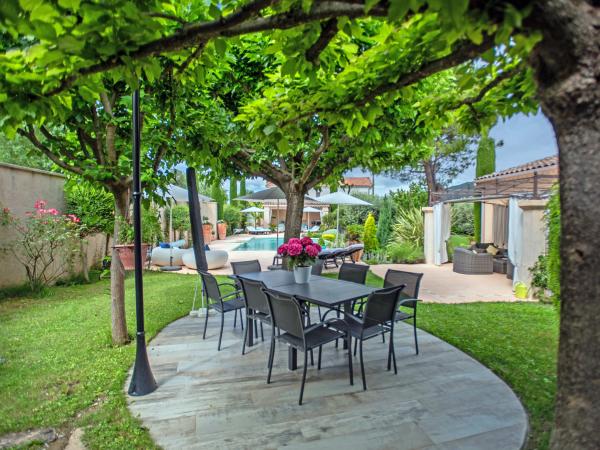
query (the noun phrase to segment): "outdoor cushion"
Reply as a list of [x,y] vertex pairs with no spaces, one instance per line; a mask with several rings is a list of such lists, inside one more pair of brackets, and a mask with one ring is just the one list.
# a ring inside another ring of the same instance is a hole
[[170,244],[165,242],[160,242],[159,245],[160,248],[166,249],[170,248]]
[[[210,270],[219,268],[223,267],[227,263],[228,257],[228,253],[223,250],[210,250],[205,252],[208,268]],[[195,257],[193,249],[189,249],[184,252],[182,258],[183,264],[192,269],[197,269]]]
[[487,247],[486,252],[492,255],[496,255],[498,253],[498,249],[495,246],[491,245]]
[[159,247],[155,247],[151,253],[151,260],[152,264],[159,266],[166,266],[171,265],[171,255],[172,257],[172,264],[179,266],[183,264],[182,257],[186,250],[181,249],[173,247],[169,248]]

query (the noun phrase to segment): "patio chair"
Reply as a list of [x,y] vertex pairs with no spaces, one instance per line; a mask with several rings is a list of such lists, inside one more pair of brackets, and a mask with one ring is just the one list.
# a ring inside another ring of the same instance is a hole
[[252,226],[247,226],[246,229],[247,230],[249,234],[257,234],[259,233],[258,229]]
[[[232,271],[234,275],[238,275],[246,273],[258,272],[262,271],[259,260],[250,260],[248,261],[231,262]],[[236,278],[235,282],[237,290],[242,291],[242,286],[240,282],[240,279]],[[257,325],[255,320],[254,323],[255,329],[257,332]],[[261,333],[262,331],[262,323],[261,325]],[[235,320],[234,323],[235,326]]]
[[307,231],[312,232],[318,232],[320,230],[320,226],[319,225],[315,225],[313,226]]
[[341,280],[353,282],[361,284],[365,284],[368,271],[369,271],[370,266],[365,264],[343,263],[340,268],[338,275],[338,279]]
[[[264,292],[265,285],[259,281],[246,280],[240,277],[239,281],[242,287],[244,300],[246,307],[246,315],[247,319],[251,319],[256,325],[257,320],[261,325],[261,340],[264,341],[263,323],[273,327],[267,298]],[[242,350],[242,355],[244,355],[249,331],[250,331],[248,326],[244,335]]]
[[[303,372],[298,405],[302,405],[303,396],[308,364],[308,353],[317,348],[319,349],[317,370],[321,369],[322,346],[335,340],[341,338],[345,339],[348,335],[346,326],[343,320],[335,318],[327,322],[321,322],[307,326],[303,323],[306,311],[295,297],[283,296],[272,291],[265,290],[271,315],[274,326],[280,329],[283,333],[276,338],[273,327],[268,365],[267,383],[270,383],[274,357],[276,340],[282,341],[289,346],[304,353],[304,359]],[[350,383],[353,386],[353,375],[351,350],[349,345],[348,350],[348,363]],[[335,325],[336,329],[330,328],[331,325]]]
[[[389,332],[390,334],[387,367],[388,372],[391,367],[391,360],[393,360],[394,369],[394,373],[397,374],[397,369],[393,339],[394,323],[395,314],[399,303],[400,293],[404,287],[403,285],[381,289],[370,294],[366,302],[363,317],[360,318],[350,314],[344,313],[345,319],[344,323],[349,332],[350,336],[348,348],[351,347],[351,338],[355,338],[355,353],[357,344],[359,349],[363,390],[367,389],[366,379],[364,367],[363,346],[364,341]],[[332,327],[338,326],[336,322]],[[326,313],[323,319],[327,317]]]
[[453,259],[453,271],[462,274],[489,274],[493,273],[493,255],[486,253],[475,253],[471,250],[459,247],[454,250]]
[[324,262],[323,260],[317,259],[313,265],[311,269],[311,274],[313,275],[320,276],[322,273]]
[[353,244],[343,249],[345,250],[343,254],[338,257],[341,259],[342,263],[345,262],[346,258],[350,258],[351,261],[354,262],[353,257],[353,255],[360,252],[364,250],[364,244]]
[[408,312],[398,310],[395,317],[395,321],[404,321],[412,319],[413,325],[413,330],[416,354],[419,354],[417,335],[417,308],[420,283],[424,273],[416,273],[390,269],[386,273],[384,279],[384,288],[395,286],[405,286],[400,295],[399,307],[407,308]]
[[239,310],[240,319],[243,331],[243,320],[241,310],[245,308],[244,300],[240,296],[240,290],[235,290],[225,295],[221,294],[221,286],[227,285],[236,288],[235,283],[219,283],[214,276],[207,272],[199,271],[201,276],[206,296],[206,314],[203,335],[203,339],[205,339],[209,313],[209,309],[213,309],[221,314],[221,321],[218,345],[218,351],[220,351],[224,324],[224,319],[225,313],[233,311],[237,315]]

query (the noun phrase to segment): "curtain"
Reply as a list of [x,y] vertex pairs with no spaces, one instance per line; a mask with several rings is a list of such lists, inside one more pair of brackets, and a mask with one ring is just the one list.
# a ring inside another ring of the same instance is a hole
[[493,210],[493,243],[501,248],[506,248],[507,244],[508,234],[508,207],[501,205],[494,205]]
[[522,270],[522,243],[523,237],[522,233],[523,225],[523,212],[519,206],[517,198],[511,197],[509,201],[508,213],[509,217],[508,230],[508,253],[510,261],[514,266],[513,285],[522,280],[521,277],[527,279],[527,274],[521,274]]
[[447,243],[446,243],[450,236],[450,230],[451,226],[450,217],[450,205],[442,203],[438,203],[433,206],[434,234],[434,265],[440,265],[448,261],[447,247]]

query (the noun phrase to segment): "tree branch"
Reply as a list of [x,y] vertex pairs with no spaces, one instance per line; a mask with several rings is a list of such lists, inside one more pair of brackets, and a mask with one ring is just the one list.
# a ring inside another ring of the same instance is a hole
[[182,64],[178,66],[177,74],[182,74],[188,68],[192,61],[200,56],[204,49],[206,45],[206,41],[204,41],[199,43],[196,49],[192,53]]
[[337,18],[332,18],[327,21],[323,24],[321,24],[321,33],[319,37],[315,43],[305,52],[305,56],[306,60],[314,64],[314,65],[318,65],[320,53],[326,48],[330,41],[334,38],[337,33],[338,29],[337,22]]
[[479,102],[484,98],[487,93],[502,83],[503,81],[512,77],[521,71],[522,68],[520,66],[516,66],[512,68],[503,72],[497,76],[480,90],[478,94],[474,96],[465,98],[461,100],[449,109],[457,109],[463,106],[467,105],[471,106]]
[[321,156],[330,146],[329,127],[324,126],[322,130],[322,137],[321,142],[317,150],[313,154],[309,163],[304,170],[303,174],[300,180],[300,184],[305,185],[313,172],[318,163]]
[[149,17],[158,18],[164,19],[179,23],[180,24],[184,26],[190,23],[181,18],[177,16],[165,13],[159,12],[151,12],[147,14]]

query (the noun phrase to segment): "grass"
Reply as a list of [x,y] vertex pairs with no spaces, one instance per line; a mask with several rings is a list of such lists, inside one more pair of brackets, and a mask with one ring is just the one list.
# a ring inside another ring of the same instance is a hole
[[[40,427],[56,427],[64,429],[86,426],[84,438],[89,448],[156,448],[150,436],[137,420],[129,414],[123,389],[127,373],[134,358],[134,345],[113,348],[110,337],[110,302],[108,281],[101,281],[93,284],[50,288],[46,297],[28,297],[10,298],[0,301],[0,367],[0,398],[11,400],[0,402],[0,434]],[[476,358],[504,379],[517,393],[530,415],[531,429],[528,449],[547,449],[552,420],[556,379],[556,351],[558,336],[558,315],[552,306],[529,303],[475,303],[460,305],[423,304],[419,305],[420,327],[440,337]],[[189,312],[196,277],[170,274],[146,273],[145,278],[146,333],[149,339],[166,325]],[[129,278],[126,283],[127,318],[130,331],[135,329],[134,313],[133,280]],[[383,280],[369,272],[367,284],[380,287]]]

